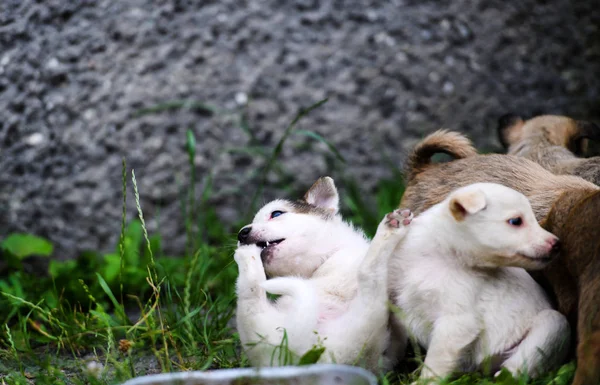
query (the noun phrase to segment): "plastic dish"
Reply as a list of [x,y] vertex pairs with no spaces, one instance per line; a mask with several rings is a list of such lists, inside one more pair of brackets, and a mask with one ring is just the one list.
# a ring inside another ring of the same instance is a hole
[[377,385],[376,376],[362,368],[344,365],[316,364],[317,365],[255,368],[223,369],[219,370],[170,373],[151,375],[135,378],[128,381],[122,385]]

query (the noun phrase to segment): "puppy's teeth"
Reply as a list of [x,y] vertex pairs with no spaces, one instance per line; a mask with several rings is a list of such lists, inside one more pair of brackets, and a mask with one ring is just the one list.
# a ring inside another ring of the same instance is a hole
[[266,247],[270,246],[269,245],[269,243],[267,240],[266,242]]

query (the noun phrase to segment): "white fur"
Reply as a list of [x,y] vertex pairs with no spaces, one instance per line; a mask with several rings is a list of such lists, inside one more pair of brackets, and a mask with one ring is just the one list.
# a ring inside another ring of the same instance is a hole
[[[252,365],[257,366],[278,365],[280,352],[273,348],[281,344],[284,328],[288,341],[288,348],[294,355],[291,363],[296,363],[299,357],[316,345],[323,345],[326,350],[318,362],[335,362],[345,364],[362,364],[370,369],[377,369],[382,363],[382,355],[389,342],[387,292],[387,259],[406,231],[402,224],[397,228],[387,225],[388,217],[383,220],[371,245],[362,233],[343,221],[337,213],[337,193],[331,194],[332,180],[328,189],[311,190],[304,198],[316,206],[330,211],[331,217],[310,212],[298,212],[291,202],[280,200],[269,203],[258,212],[251,226],[253,239],[264,240],[286,239],[279,244],[272,246],[263,266],[260,248],[254,244],[239,245],[234,257],[239,267],[237,286],[237,328],[244,348]],[[268,300],[265,292],[282,295],[276,302]],[[284,211],[281,216],[270,218],[273,211]],[[267,281],[265,271],[273,278]]]
[[[528,201],[522,194],[501,185],[484,183],[471,185],[454,192],[444,201],[414,219],[407,236],[397,247],[390,261],[390,288],[396,304],[401,310],[401,319],[408,331],[427,352],[420,378],[444,377],[455,371],[471,371],[480,369],[485,358],[492,358],[492,369],[506,368],[514,374],[525,372],[532,377],[564,360],[568,348],[569,326],[564,316],[552,309],[543,291],[522,267],[542,269],[548,261],[539,260],[548,253],[556,237],[541,228],[536,221]],[[511,226],[506,220],[521,216],[524,224],[520,227]],[[457,204],[465,210],[452,213],[451,206]]]

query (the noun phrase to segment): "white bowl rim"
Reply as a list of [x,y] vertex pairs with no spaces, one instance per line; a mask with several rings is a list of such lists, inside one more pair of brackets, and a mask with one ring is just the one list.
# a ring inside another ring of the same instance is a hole
[[259,379],[282,379],[307,375],[325,373],[329,371],[339,371],[348,374],[354,374],[368,381],[369,385],[377,385],[376,377],[370,372],[362,368],[348,365],[330,364],[313,364],[315,365],[297,366],[267,367],[258,368],[254,367],[250,368],[243,368],[221,369],[202,371],[193,371],[147,375],[130,379],[121,385],[138,385],[159,384],[164,381],[166,385],[170,385],[169,381],[200,380],[233,380],[245,376],[260,376]]

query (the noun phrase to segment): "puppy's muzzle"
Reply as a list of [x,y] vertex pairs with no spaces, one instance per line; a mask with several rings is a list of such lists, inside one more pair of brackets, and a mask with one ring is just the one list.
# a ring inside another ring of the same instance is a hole
[[246,226],[241,229],[238,234],[238,241],[242,244],[248,244],[248,240],[250,236],[250,233],[252,229],[251,226]]
[[561,243],[560,245],[560,240],[557,238],[552,238],[548,241],[547,241],[550,247],[550,252],[558,252],[560,249]]

